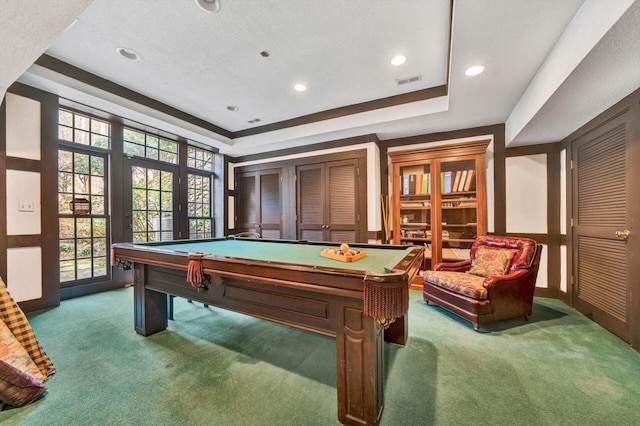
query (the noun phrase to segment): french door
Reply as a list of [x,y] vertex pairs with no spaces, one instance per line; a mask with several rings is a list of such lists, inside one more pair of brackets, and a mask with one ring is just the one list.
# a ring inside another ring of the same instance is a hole
[[627,110],[575,140],[572,145],[573,175],[572,207],[574,220],[572,248],[575,286],[573,293],[573,303],[577,309],[624,340],[638,346],[640,341],[635,341],[640,334],[640,325],[637,320],[637,298],[632,297],[633,291],[637,292],[640,273],[640,243],[639,239],[640,223],[637,219],[640,209],[640,196],[634,175],[640,156],[637,126],[633,125],[631,113]]
[[169,165],[133,158],[124,160],[124,186],[125,190],[124,199],[124,240],[132,242],[165,241],[180,238],[179,230],[179,193],[178,168]]

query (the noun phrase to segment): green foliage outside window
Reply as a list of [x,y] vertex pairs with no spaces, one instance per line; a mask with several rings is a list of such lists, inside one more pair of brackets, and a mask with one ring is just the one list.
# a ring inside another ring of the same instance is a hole
[[[106,276],[108,272],[107,267],[107,219],[105,215],[105,160],[104,156],[81,153],[70,150],[60,149],[58,153],[58,197],[59,223],[60,283],[69,282],[82,279]],[[74,198],[88,198],[91,202],[91,215],[76,215],[72,210],[71,203]],[[78,124],[84,126],[84,121]]]
[[110,149],[110,123],[93,117],[62,109],[60,109],[58,120],[58,137],[60,140],[106,149]]
[[178,164],[178,145],[176,142],[143,132],[127,128],[125,127],[123,137],[123,152],[127,155],[147,158],[173,164]]

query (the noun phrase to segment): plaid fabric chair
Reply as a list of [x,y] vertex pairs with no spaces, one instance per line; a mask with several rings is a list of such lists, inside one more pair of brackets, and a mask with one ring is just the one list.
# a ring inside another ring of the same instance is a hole
[[9,293],[2,279],[0,279],[0,320],[3,321],[18,341],[24,348],[30,356],[46,380],[55,373],[55,369],[51,361],[38,342],[32,329],[24,313]]

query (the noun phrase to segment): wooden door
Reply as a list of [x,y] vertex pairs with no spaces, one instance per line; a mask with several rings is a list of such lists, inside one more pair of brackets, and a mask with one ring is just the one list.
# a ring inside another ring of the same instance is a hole
[[[638,335],[639,321],[632,322],[632,284],[640,275],[639,240],[640,223],[637,218],[640,199],[637,183],[632,181],[633,163],[637,169],[638,159],[638,145],[637,134],[632,136],[630,116],[628,111],[592,130],[573,142],[572,146],[573,180],[572,202],[573,216],[573,252],[574,281],[573,302],[577,309],[626,341],[630,341],[633,334]],[[635,154],[632,154],[632,141],[635,146]]]
[[325,198],[328,202],[326,208],[326,222],[325,233],[329,241],[345,243],[352,243],[358,241],[359,216],[358,211],[358,165],[356,161],[352,160],[345,160],[332,162],[326,164],[327,181]]
[[236,206],[237,216],[236,231],[242,231],[259,232],[263,238],[271,238],[278,239],[282,237],[282,208],[281,185],[281,169],[272,169],[238,174],[236,182],[237,186],[236,191],[237,202]]
[[360,199],[361,186],[359,180],[358,160],[348,159],[316,164],[298,166],[296,171],[297,187],[297,201],[298,239],[314,241],[326,241],[351,243],[361,241],[360,228],[360,205],[365,203]]
[[247,231],[254,232],[258,232],[258,205],[256,197],[257,191],[257,173],[254,172],[238,174],[236,181],[236,224],[235,228],[237,232]]
[[297,191],[297,238],[302,240],[317,241],[323,241],[327,239],[324,231],[326,226],[325,219],[325,203],[326,199],[325,184],[325,163],[299,166],[296,169]]
[[259,232],[263,238],[271,238],[278,239],[282,237],[282,222],[281,171],[279,169],[261,172],[258,176],[257,186],[258,190],[257,198],[258,200]]

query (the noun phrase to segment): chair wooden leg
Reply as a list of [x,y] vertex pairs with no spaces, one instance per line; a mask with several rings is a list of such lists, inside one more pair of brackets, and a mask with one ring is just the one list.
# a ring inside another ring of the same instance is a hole
[[476,332],[479,331],[480,326],[479,324],[474,322],[473,325],[473,327]]
[[524,317],[527,322],[529,322],[531,318],[531,314],[526,314],[525,317]]

